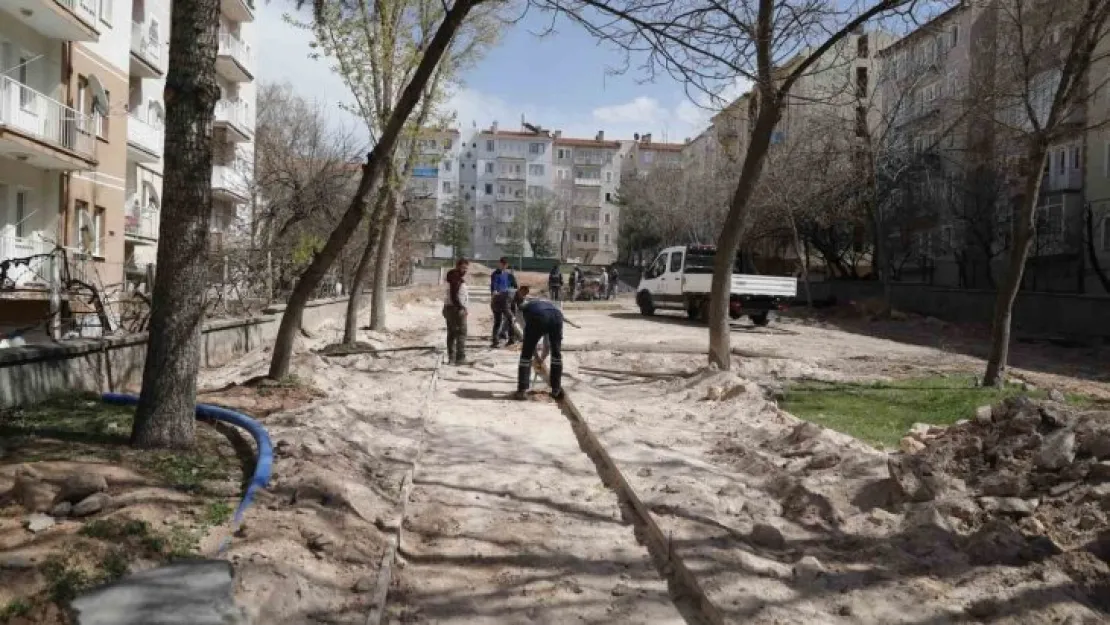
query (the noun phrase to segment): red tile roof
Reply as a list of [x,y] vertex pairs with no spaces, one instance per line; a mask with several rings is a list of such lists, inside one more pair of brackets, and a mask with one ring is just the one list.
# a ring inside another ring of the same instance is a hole
[[566,138],[555,138],[555,145],[564,145],[574,147],[593,147],[616,148],[620,149],[620,141],[600,141],[592,139]]
[[641,142],[638,146],[640,150],[654,150],[659,151],[680,152],[683,148],[685,144],[667,143],[645,143]]

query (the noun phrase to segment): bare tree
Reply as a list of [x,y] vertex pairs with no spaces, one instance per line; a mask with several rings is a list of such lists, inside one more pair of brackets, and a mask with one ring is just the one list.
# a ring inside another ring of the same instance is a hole
[[1079,0],[1056,3],[1030,3],[1023,0],[998,0],[996,37],[988,51],[994,54],[998,144],[1004,150],[1020,155],[1021,190],[1013,230],[1013,241],[1005,274],[998,290],[992,322],[991,346],[983,381],[984,385],[998,386],[1005,382],[1013,309],[1031,249],[1036,239],[1038,208],[1047,157],[1051,146],[1072,140],[1107,120],[1089,118],[1091,97],[1105,86],[1089,73],[1110,24],[1110,4],[1102,0]]
[[746,153],[717,245],[710,312],[709,361],[724,369],[730,368],[728,311],[733,263],[748,223],[749,203],[763,169],[764,159],[792,87],[853,32],[873,20],[899,12],[910,14],[926,10],[917,0],[874,0],[869,2],[815,3],[804,0],[746,0],[730,3],[661,4],[647,0],[533,0],[533,4],[565,13],[593,34],[634,54],[646,54],[644,67],[650,73],[664,70],[684,82],[688,89],[700,89],[715,96],[739,78],[754,83],[752,127]]

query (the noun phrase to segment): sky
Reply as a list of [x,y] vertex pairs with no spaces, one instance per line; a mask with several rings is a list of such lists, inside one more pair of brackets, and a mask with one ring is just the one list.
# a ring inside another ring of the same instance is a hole
[[[457,124],[464,132],[474,127],[485,128],[497,120],[500,129],[519,130],[522,114],[527,122],[563,131],[563,136],[590,138],[604,130],[606,139],[632,139],[634,133],[652,133],[654,141],[682,142],[706,129],[711,112],[692,103],[679,83],[666,76],[644,84],[644,75],[634,69],[623,75],[613,75],[606,69],[623,65],[623,54],[602,46],[578,26],[567,23],[556,24],[556,32],[541,38],[535,35],[550,25],[550,19],[534,13],[520,23],[507,27],[499,45],[461,77],[463,83],[453,94],[448,107],[457,112]],[[351,100],[341,79],[330,70],[327,61],[309,59],[309,33],[284,23],[282,3],[261,3],[257,20],[255,52],[260,80],[291,83],[297,92],[326,106],[336,119],[354,123],[337,105]]]

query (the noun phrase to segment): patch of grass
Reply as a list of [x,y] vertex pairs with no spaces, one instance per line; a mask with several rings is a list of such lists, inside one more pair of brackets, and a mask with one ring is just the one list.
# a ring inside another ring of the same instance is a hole
[[145,471],[151,473],[168,486],[182,491],[193,492],[199,490],[203,481],[225,479],[238,469],[234,456],[222,455],[210,455],[203,450],[198,435],[198,450],[186,452],[160,451],[149,451],[135,457],[136,463]]
[[53,558],[44,562],[42,569],[43,574],[47,582],[47,593],[51,600],[62,605],[69,603],[84,591],[95,584],[96,580],[83,569],[75,566],[63,558]]
[[942,376],[902,380],[886,383],[861,384],[807,382],[787,387],[782,409],[798,417],[850,435],[877,446],[894,447],[913,424],[919,422],[934,425],[949,425],[959,420],[972,418],[977,407],[1024,393],[1016,384],[999,389],[976,387],[970,377],[946,377]]
[[126,552],[122,549],[113,549],[104,557],[101,563],[101,567],[104,581],[115,581],[125,576],[130,571],[130,560]]
[[0,411],[0,438],[17,437],[49,437],[65,441],[116,443],[126,443],[133,423],[133,410],[128,407],[105,405],[95,394],[75,394],[59,396],[31,406]]
[[2,608],[0,608],[0,622],[7,622],[14,618],[27,616],[34,607],[26,598],[15,598],[10,601]]
[[166,539],[166,554],[170,560],[185,559],[195,557],[199,552],[199,543],[200,537],[197,531],[188,528],[184,526],[175,524],[171,526],[170,531]]
[[222,501],[210,501],[204,508],[202,519],[207,524],[211,526],[218,526],[230,519],[234,510],[232,506],[226,502]]
[[78,532],[82,535],[88,537],[114,541],[118,541],[129,537],[144,538],[151,534],[151,527],[146,521],[130,519],[116,519],[95,519],[84,524]]

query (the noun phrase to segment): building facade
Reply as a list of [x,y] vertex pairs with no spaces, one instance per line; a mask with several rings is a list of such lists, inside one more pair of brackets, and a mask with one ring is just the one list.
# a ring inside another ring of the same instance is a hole
[[[0,332],[21,331],[63,314],[72,317],[75,332],[92,335],[102,332],[96,315],[86,315],[82,301],[65,299],[59,288],[77,279],[98,289],[112,323],[118,322],[118,301],[147,278],[146,266],[154,261],[160,213],[164,107],[162,96],[167,68],[170,13],[170,0],[0,0],[0,261],[9,261],[4,267]],[[213,189],[216,206],[213,228],[217,242],[234,223],[239,207],[248,200],[251,175],[254,95],[250,32],[255,7],[247,0],[222,0],[218,68],[222,96],[216,110]],[[11,259],[32,258],[28,263],[10,263]]]

